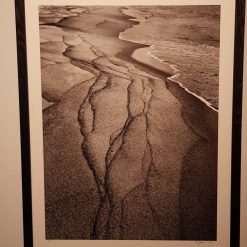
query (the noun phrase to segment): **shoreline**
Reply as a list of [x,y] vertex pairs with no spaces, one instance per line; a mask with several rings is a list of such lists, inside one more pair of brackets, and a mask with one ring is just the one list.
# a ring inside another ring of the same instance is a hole
[[[165,84],[167,89],[171,92],[173,96],[177,98],[182,105],[182,117],[187,126],[193,130],[197,135],[211,143],[217,143],[218,139],[218,111],[214,108],[209,105],[210,103],[190,91],[179,83],[171,79],[174,75],[171,74],[171,69],[169,72],[168,68],[171,65],[164,65],[165,69],[162,70],[162,65],[160,65],[161,61],[157,59],[156,63],[150,65],[150,64],[141,62],[142,57],[138,56],[138,60],[133,55],[137,50],[144,49],[150,49],[152,46],[126,40],[120,39],[121,33],[119,35],[119,39],[132,44],[117,54],[116,56],[128,62],[134,63],[137,67],[163,80]],[[144,53],[142,56],[150,56]],[[136,45],[138,48],[134,49]],[[158,64],[159,63],[159,66],[155,66]],[[123,14],[127,16],[124,12]],[[200,115],[200,118],[197,117]]]
[[[194,95],[195,94],[190,93],[183,87],[178,83],[171,80],[169,78],[171,75],[164,72],[156,68],[142,63],[133,58],[131,55],[133,52],[133,46],[128,48],[127,48],[116,54],[116,58],[117,57],[131,63],[134,63],[136,67],[154,76],[159,78],[164,81],[166,87],[171,93],[182,105],[182,117],[187,126],[193,130],[197,135],[209,142],[217,142],[218,136],[218,111],[213,108],[209,106],[199,98]],[[200,119],[197,117],[200,113]]]
[[[170,64],[164,62],[153,55],[151,54],[150,56],[150,49],[152,49],[153,45],[147,45],[143,44],[144,47],[136,48],[138,49],[133,50],[131,54],[128,51],[128,55],[133,59],[139,63],[137,64],[143,64],[145,68],[150,67],[154,69],[155,71],[159,71],[164,74],[165,79],[164,77],[165,82],[168,81],[172,82],[177,84],[182,88],[188,93],[192,95],[204,103],[208,107],[212,110],[218,113],[219,110],[213,106],[212,105],[211,103],[201,96],[194,93],[188,88],[184,86],[183,85],[183,84],[173,79],[179,75],[180,74],[176,74],[172,64],[171,66]],[[120,12],[125,15],[130,17],[134,17],[135,19],[128,19],[134,22],[139,22],[140,25],[141,21],[141,18],[137,18],[128,14],[123,11]],[[121,35],[122,31],[119,35],[119,39],[122,40],[133,43],[142,45],[140,44],[142,43],[138,43],[135,41],[127,40],[122,38]],[[131,28],[135,26],[134,24]],[[145,50],[144,52],[142,51]]]

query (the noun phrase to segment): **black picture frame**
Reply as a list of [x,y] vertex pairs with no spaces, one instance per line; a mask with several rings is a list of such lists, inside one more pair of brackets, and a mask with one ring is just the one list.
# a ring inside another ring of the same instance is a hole
[[[242,111],[243,72],[244,46],[245,7],[245,0],[236,0],[235,25],[234,63],[233,92],[232,125],[232,144],[231,167],[231,220],[230,247],[240,247],[240,202],[241,190],[240,186],[241,182],[241,133]],[[26,36],[25,13],[25,0],[15,0],[16,29],[17,43],[18,70],[19,88],[20,129],[21,131],[21,150],[22,172],[22,183],[23,215],[24,239],[24,247],[33,247],[33,235],[32,212],[31,163],[31,158],[29,111],[28,88],[28,76],[27,57]]]

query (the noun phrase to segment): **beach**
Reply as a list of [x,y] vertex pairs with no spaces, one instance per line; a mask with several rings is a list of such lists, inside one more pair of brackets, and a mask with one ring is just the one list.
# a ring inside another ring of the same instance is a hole
[[[177,240],[216,240],[217,196],[217,151],[218,129],[217,90],[213,91],[211,85],[197,94],[187,79],[183,85],[173,81],[174,68],[158,57],[152,57],[152,45],[158,44],[148,38],[142,29],[144,25],[160,25],[162,17],[156,17],[157,7],[152,11],[140,7],[62,6],[64,7],[40,6],[40,33],[43,115],[46,227],[46,239],[53,239]],[[211,49],[207,59],[217,56],[217,41],[207,39],[207,47],[200,50]],[[199,78],[215,78],[217,68],[213,68],[213,72],[207,73]],[[217,65],[217,58],[212,63]],[[191,49],[196,46],[190,43]],[[211,96],[207,92],[214,91]],[[168,9],[167,13],[175,10]]]

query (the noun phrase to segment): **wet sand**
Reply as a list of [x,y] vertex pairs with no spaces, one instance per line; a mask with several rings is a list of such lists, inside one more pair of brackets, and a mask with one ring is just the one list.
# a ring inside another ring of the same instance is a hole
[[[118,39],[119,33],[131,27],[129,17],[121,13],[121,8],[117,9],[115,7],[103,8],[92,7],[83,15],[67,17],[54,24],[44,25],[43,19],[41,33],[42,42],[41,57],[43,62],[42,73],[43,97],[54,105],[44,106],[43,115],[45,172],[46,234],[47,239],[141,239],[170,240],[175,239],[216,240],[216,233],[217,115],[191,95],[173,83],[164,82],[167,76],[161,68],[159,70],[135,60],[131,54],[135,50],[146,46]],[[59,78],[69,65],[72,71],[81,70],[69,77],[63,76],[63,87]],[[48,79],[43,73],[47,73],[50,68]]]

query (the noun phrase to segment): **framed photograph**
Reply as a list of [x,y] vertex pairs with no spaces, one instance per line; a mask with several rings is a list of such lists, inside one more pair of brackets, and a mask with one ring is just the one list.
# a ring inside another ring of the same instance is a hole
[[202,244],[206,247],[239,247],[240,215],[240,180],[242,95],[245,0],[125,0],[107,0],[16,0],[16,27],[17,35],[23,191],[24,246],[28,247],[133,246],[193,247]]

